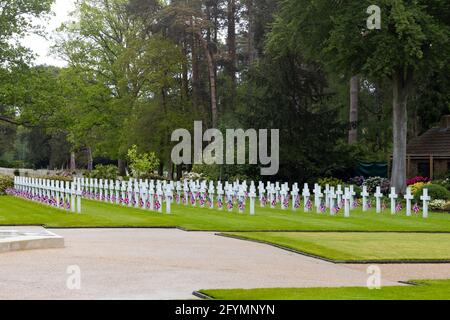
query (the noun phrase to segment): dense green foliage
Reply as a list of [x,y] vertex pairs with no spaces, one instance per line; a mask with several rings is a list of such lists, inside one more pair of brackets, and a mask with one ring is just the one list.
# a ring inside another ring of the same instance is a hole
[[102,179],[115,180],[119,175],[119,171],[117,166],[113,165],[104,165],[100,164],[95,166],[95,169],[90,172],[86,176],[90,178]]
[[14,186],[14,182],[13,178],[5,176],[0,176],[0,195],[4,195],[6,190],[9,188],[15,187]]
[[450,200],[450,191],[448,190],[444,187],[440,185],[434,184],[426,184],[428,185],[424,185],[417,189],[417,190],[414,195],[416,199],[420,199],[420,197],[423,193],[423,189],[428,189],[428,193],[432,200]]

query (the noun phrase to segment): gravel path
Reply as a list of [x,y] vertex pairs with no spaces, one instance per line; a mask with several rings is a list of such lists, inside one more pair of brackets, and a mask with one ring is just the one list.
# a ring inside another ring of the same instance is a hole
[[[192,299],[192,291],[201,289],[281,287],[322,287],[345,286],[365,286],[367,281],[366,266],[337,265],[286,251],[262,244],[216,236],[212,233],[204,232],[187,232],[171,229],[75,229],[49,230],[65,238],[66,248],[5,253],[0,255],[0,299]],[[428,269],[415,265],[399,269],[395,266],[382,265],[384,285],[398,285],[395,281],[408,279],[415,273],[410,270],[421,270],[420,278],[431,278],[426,274]],[[79,266],[81,273],[81,290],[71,290],[67,288],[68,266]],[[449,278],[448,265],[433,266],[433,275]],[[446,267],[448,272],[442,272]]]

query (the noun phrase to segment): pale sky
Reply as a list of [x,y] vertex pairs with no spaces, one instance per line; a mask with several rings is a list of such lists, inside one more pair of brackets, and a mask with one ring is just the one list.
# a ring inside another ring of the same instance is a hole
[[61,24],[69,19],[69,13],[74,10],[74,6],[75,0],[56,0],[52,7],[53,15],[51,15],[49,20],[43,20],[38,22],[39,24],[44,26],[47,34],[46,38],[36,35],[30,35],[24,38],[22,42],[25,46],[33,50],[37,56],[34,64],[44,64],[62,67],[66,65],[66,62],[50,55],[50,48],[54,41],[54,32]]

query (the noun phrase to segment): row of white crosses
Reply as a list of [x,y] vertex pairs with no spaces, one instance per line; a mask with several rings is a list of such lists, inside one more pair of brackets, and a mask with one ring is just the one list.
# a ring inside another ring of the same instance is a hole
[[[213,210],[215,204],[214,197],[216,190],[214,182],[198,181],[192,181],[176,182],[139,180],[133,179],[127,181],[80,178],[76,178],[73,183],[81,188],[83,197],[90,199],[126,206],[162,212],[162,205],[164,200],[166,207],[166,213],[171,213],[171,205],[174,199],[174,191],[175,193],[175,203],[196,206],[197,204],[202,208],[208,207]],[[250,186],[250,192],[247,191],[248,187],[246,182],[241,184],[237,181],[233,183],[225,182],[225,188],[220,181],[217,184],[217,209],[223,210],[223,197],[225,196],[227,201],[231,201],[231,206],[227,209],[233,212],[234,202],[237,199],[239,212],[244,213],[246,201],[250,197],[250,214],[255,214],[255,207],[256,189],[253,181]]]
[[[314,203],[311,202],[311,193],[308,184],[305,183],[302,191],[303,203],[303,208],[304,212],[311,212],[314,208],[317,213],[325,213],[328,209],[332,216],[342,207],[344,208],[344,217],[350,217],[350,211],[357,206],[355,199],[356,193],[353,186],[345,187],[343,192],[340,184],[336,189],[327,185],[323,191],[321,186],[317,184],[314,185],[313,193],[314,195]],[[370,195],[366,186],[363,186],[361,194],[362,202],[362,209],[365,213],[369,209]],[[411,217],[412,211],[412,201],[415,197],[412,195],[411,188],[407,188],[407,193],[403,196],[406,201],[406,215]],[[423,194],[420,198],[423,204],[423,217],[428,218],[428,205],[431,200],[427,189],[423,189]],[[399,207],[397,203],[398,196],[395,191],[395,188],[391,188],[391,193],[388,195],[391,200],[391,213],[394,214],[397,212]],[[382,199],[384,196],[381,191],[381,187],[377,187],[374,196],[376,200],[376,212],[381,214],[382,208]],[[298,189],[296,184],[294,184],[292,193],[293,199],[298,199]],[[293,210],[299,208],[293,203]]]
[[166,204],[166,213],[171,213],[171,204],[173,200],[173,194],[174,186],[173,182],[161,181],[158,180],[155,185],[154,181],[130,179],[130,181],[110,180],[86,178],[75,178],[74,183],[81,191],[82,196],[87,199],[101,201],[119,205],[156,211],[162,213],[164,200]]
[[[256,187],[252,181],[249,190],[246,182],[240,183],[236,181],[232,183],[226,182],[224,187],[220,181],[215,186],[214,182],[196,181],[173,182],[140,180],[132,179],[128,181],[80,178],[76,178],[71,182],[23,177],[15,177],[15,190],[19,196],[76,212],[81,212],[81,196],[92,199],[138,208],[142,208],[162,212],[163,200],[166,204],[166,213],[170,213],[175,190],[177,204],[189,204],[195,206],[198,202],[200,207],[213,209],[215,204],[213,195],[217,195],[217,208],[222,211],[225,206],[228,211],[233,211],[235,201],[240,213],[244,212],[247,199],[250,199],[250,215],[255,214]],[[344,216],[350,216],[350,210],[356,206],[354,199],[356,194],[353,186],[345,187],[343,191],[341,186],[334,187],[326,185],[323,191],[320,185],[315,184],[313,189],[314,203],[310,201],[311,195],[308,184],[305,183],[301,194],[297,183],[293,184],[291,193],[288,184],[272,183],[268,182],[266,186],[260,181],[258,187],[260,206],[264,207],[268,201],[271,208],[275,208],[279,202],[282,210],[288,209],[290,202],[294,211],[300,207],[300,196],[303,196],[304,212],[311,212],[314,208],[317,213],[323,213],[329,210],[331,215],[335,215],[339,209],[344,208]],[[428,194],[428,190],[424,188],[424,192],[420,199],[423,204],[423,218],[428,217],[428,204],[431,199]],[[398,196],[392,187],[389,196],[391,203],[390,209],[392,214],[398,211],[397,202]],[[367,211],[369,207],[369,194],[365,185],[361,191],[362,202],[362,210]],[[411,203],[414,198],[409,187],[404,197],[406,201],[406,215],[411,216]],[[381,188],[377,187],[374,196],[376,200],[376,212],[380,213],[382,209],[382,197]]]
[[57,208],[74,212],[81,213],[81,199],[82,193],[80,188],[76,186],[76,184],[72,182],[37,178],[23,177],[14,177],[14,195],[20,197],[45,204]]
[[[399,197],[394,187],[392,187],[388,196],[390,200],[390,210],[391,214],[395,214],[399,211],[399,207],[397,203],[397,200]],[[414,196],[410,187],[408,187],[404,196],[404,198],[406,201],[406,216],[411,216],[412,212],[412,201],[414,200]],[[423,218],[428,218],[428,205],[431,200],[431,198],[428,193],[428,189],[424,189],[423,194],[420,198],[423,204],[422,210]],[[382,200],[384,196],[381,191],[381,187],[377,187],[374,196],[376,200],[376,212],[381,214],[382,210]],[[367,191],[367,187],[363,187],[362,198],[363,196],[363,211],[367,211],[367,197],[370,195]]]

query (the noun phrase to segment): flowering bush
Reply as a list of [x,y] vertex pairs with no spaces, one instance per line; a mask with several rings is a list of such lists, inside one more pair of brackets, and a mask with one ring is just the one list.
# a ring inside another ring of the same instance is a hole
[[431,184],[429,183],[422,182],[418,182],[416,183],[408,186],[411,188],[412,194],[414,194],[420,189],[424,186],[427,185]]
[[6,190],[14,187],[14,182],[13,178],[5,176],[0,176],[0,195],[4,195],[6,194]]
[[343,185],[344,183],[343,181],[337,178],[329,177],[327,178],[321,178],[318,180],[318,184],[323,188],[328,184],[329,186],[336,187],[339,185]]
[[376,192],[376,189],[379,185],[381,188],[381,192],[385,194],[387,194],[390,190],[390,180],[386,178],[378,177],[373,177],[366,179],[363,184],[363,186],[367,186],[368,192],[372,193]]
[[432,200],[429,205],[429,208],[432,210],[444,210],[445,206],[446,208],[447,202],[445,200],[441,200],[437,199],[438,200]]
[[365,180],[366,179],[362,176],[357,176],[355,177],[350,179],[349,183],[357,186],[362,186],[364,184]]
[[444,211],[450,212],[450,201],[446,202],[446,203],[443,208]]
[[407,184],[408,186],[413,185],[417,183],[423,182],[421,183],[426,183],[430,182],[430,179],[426,177],[421,176],[417,176],[413,178],[407,180]]
[[194,172],[190,172],[188,173],[183,175],[182,180],[199,180],[204,179],[204,178],[203,174],[198,173]]

